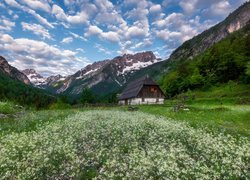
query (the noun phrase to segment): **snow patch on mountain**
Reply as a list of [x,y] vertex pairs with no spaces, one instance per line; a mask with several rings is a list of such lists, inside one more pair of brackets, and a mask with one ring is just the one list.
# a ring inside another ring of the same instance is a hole
[[128,74],[126,73],[131,72],[138,70],[139,70],[146,67],[158,62],[160,61],[156,59],[155,60],[144,62],[139,61],[134,63],[130,66],[127,66],[123,68],[122,72],[118,71],[118,75]]
[[58,82],[63,81],[66,79],[66,78],[60,75],[52,76],[47,77],[47,78],[42,76],[33,69],[26,69],[22,71],[28,78],[33,85],[41,88],[44,86],[48,85],[50,86]]
[[28,78],[33,85],[38,86],[42,85],[46,83],[46,78],[43,77],[39,74],[33,69],[26,69],[22,71]]
[[101,68],[97,68],[95,69],[91,69],[88,71],[84,73],[77,77],[75,78],[78,79],[82,79],[88,75],[93,73],[99,70]]

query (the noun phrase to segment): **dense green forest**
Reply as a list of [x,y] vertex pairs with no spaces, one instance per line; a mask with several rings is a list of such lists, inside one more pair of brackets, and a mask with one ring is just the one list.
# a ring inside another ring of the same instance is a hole
[[31,106],[38,108],[43,108],[47,107],[51,104],[56,101],[56,98],[46,93],[42,90],[25,84],[16,80],[12,79],[1,72],[0,73],[0,100],[9,100],[17,103],[22,105]]
[[160,81],[160,84],[166,94],[167,97],[172,97],[188,90],[200,89],[204,89],[209,88],[215,85],[220,85],[232,81],[242,84],[249,84],[250,80],[250,27],[249,25],[241,30],[232,34],[228,37],[218,43],[217,43],[203,53],[199,55],[191,60],[181,59],[175,61],[171,63],[171,71],[162,77]]

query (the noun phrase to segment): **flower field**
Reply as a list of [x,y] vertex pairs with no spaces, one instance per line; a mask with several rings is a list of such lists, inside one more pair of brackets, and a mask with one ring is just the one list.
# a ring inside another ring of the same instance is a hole
[[33,130],[17,132],[11,132],[0,135],[0,179],[44,179],[48,178],[57,179],[85,179],[89,178],[104,179],[124,178],[133,179],[157,179],[161,178],[178,179],[246,179],[250,178],[249,170],[250,166],[250,140],[246,137],[238,138],[228,135],[210,132],[206,129],[199,128],[195,129],[189,126],[187,123],[179,122],[162,117],[140,112],[124,112],[116,110],[92,110],[84,112],[80,112],[71,115],[61,120],[51,121],[36,124],[36,128]]

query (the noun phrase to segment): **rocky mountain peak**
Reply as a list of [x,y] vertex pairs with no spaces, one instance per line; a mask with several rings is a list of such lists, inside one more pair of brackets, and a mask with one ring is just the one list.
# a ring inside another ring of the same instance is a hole
[[9,64],[8,62],[4,57],[0,56],[0,71],[5,74],[16,80],[17,80],[21,81],[26,84],[30,84],[30,82],[26,75],[24,74],[14,67],[10,65]]
[[135,71],[153,64],[159,61],[161,59],[157,59],[153,52],[151,51],[147,51],[145,52],[137,53],[133,55],[134,54],[124,54],[123,56],[119,56],[113,59],[112,62],[117,66],[118,70],[118,75],[122,75],[128,73],[132,71]]
[[29,78],[30,82],[36,86],[37,86],[41,85],[45,83],[45,78],[36,72],[36,70],[32,69],[26,69],[21,72],[23,73]]
[[90,88],[96,86],[96,87],[100,84],[104,83],[111,84],[121,87],[126,82],[130,75],[137,71],[160,61],[162,59],[157,59],[152,51],[143,52],[134,54],[125,54],[121,56],[118,56],[110,60],[106,60],[95,62],[92,64],[88,65],[84,68],[73,75],[66,78],[64,82],[61,87],[57,91],[57,93],[61,93],[67,91],[71,88],[71,94],[79,94],[85,86]]
[[79,79],[80,79],[97,71],[103,67],[108,63],[109,63],[109,60],[104,60],[102,61],[95,62],[92,64],[90,64],[85,67],[76,73],[74,76],[78,78]]
[[65,80],[65,77],[61,76],[63,75],[57,74],[59,75],[50,76],[46,79],[46,83],[47,85],[51,85],[56,82]]
[[65,77],[64,77],[60,75],[54,75],[47,77],[48,78],[42,76],[33,69],[26,69],[22,71],[29,79],[34,86],[40,87],[42,88],[48,86],[52,86],[58,82],[61,81],[65,80]]
[[33,69],[26,69],[22,71],[23,73],[27,75],[30,74],[37,74],[37,72]]

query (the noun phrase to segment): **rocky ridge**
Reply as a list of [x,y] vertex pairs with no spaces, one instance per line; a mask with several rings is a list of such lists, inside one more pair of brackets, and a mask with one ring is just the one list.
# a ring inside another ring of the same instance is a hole
[[16,68],[10,65],[4,57],[0,56],[0,71],[5,74],[16,80],[18,80],[26,84],[31,84],[30,80],[28,78],[25,74],[21,72]]

